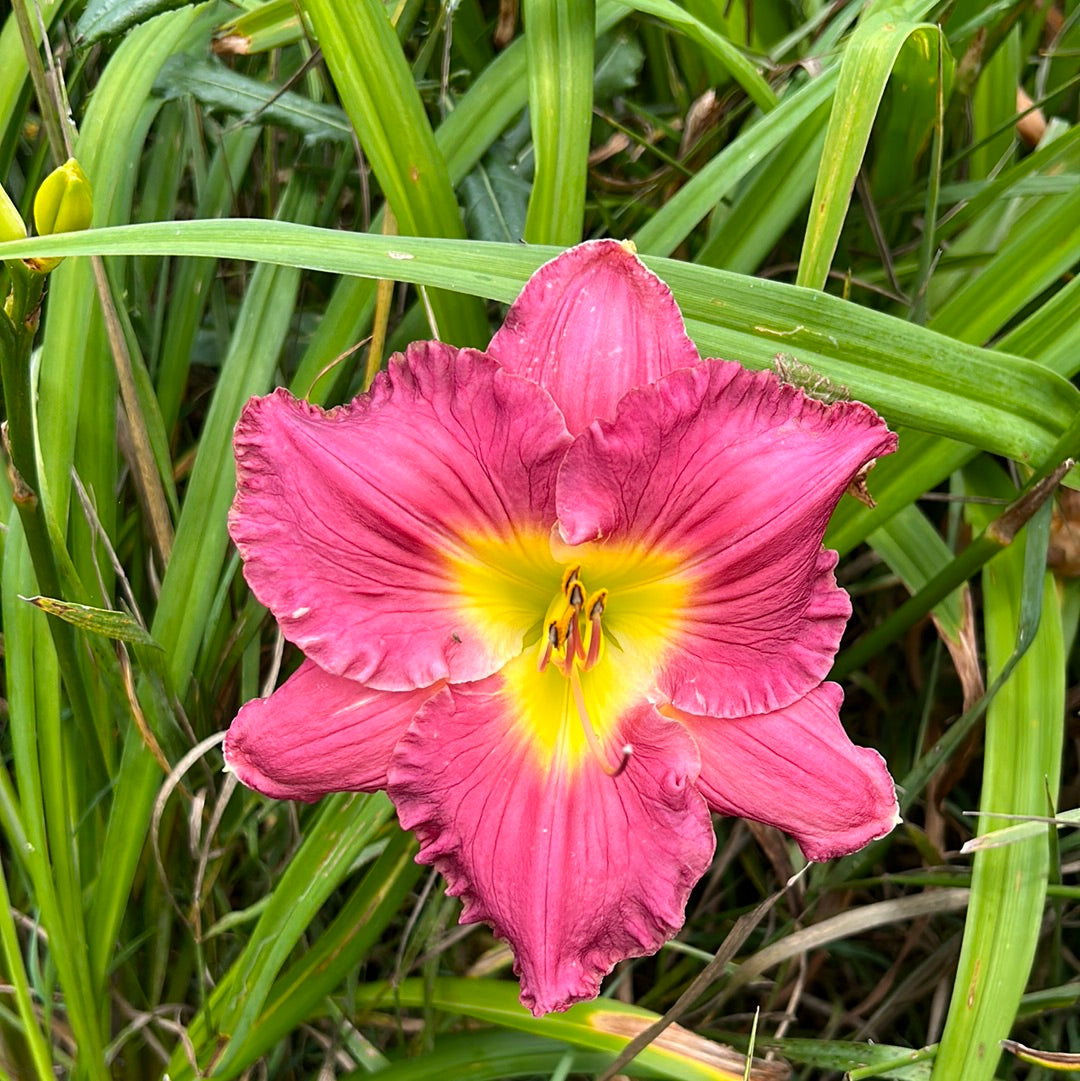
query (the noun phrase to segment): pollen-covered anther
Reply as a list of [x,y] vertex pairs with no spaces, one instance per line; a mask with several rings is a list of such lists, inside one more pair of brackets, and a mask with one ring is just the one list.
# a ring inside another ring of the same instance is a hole
[[585,655],[583,661],[583,669],[588,670],[594,667],[600,658],[603,639],[601,620],[606,604],[608,593],[607,589],[601,589],[589,597],[584,608],[588,621],[585,633]]
[[546,670],[553,654],[560,646],[557,623],[545,624],[545,632],[543,638],[541,652],[538,661],[538,671],[542,673]]
[[543,623],[544,630],[540,656],[538,660],[538,670],[543,673],[553,657],[566,677],[575,663],[584,661],[587,655],[582,633],[581,618],[586,599],[585,588],[579,577],[581,566],[570,566],[563,572],[559,591],[549,607]]

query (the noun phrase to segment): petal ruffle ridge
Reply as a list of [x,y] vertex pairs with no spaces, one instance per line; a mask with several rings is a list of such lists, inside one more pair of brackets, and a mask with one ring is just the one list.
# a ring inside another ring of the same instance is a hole
[[569,430],[575,435],[596,418],[613,419],[618,401],[633,387],[646,385],[670,371],[698,363],[700,356],[686,333],[682,317],[667,285],[644,266],[631,249],[614,240],[598,240],[575,246],[538,269],[529,280],[486,351],[508,369],[542,384],[551,394],[565,416]]
[[826,682],[788,708],[764,715],[730,719],[699,717],[680,712],[678,716],[698,745],[702,763],[698,787],[714,811],[776,826],[796,839],[808,859],[818,861],[846,855],[889,833],[900,820],[894,784],[880,755],[872,749],[853,745],[841,726],[838,715],[843,696],[840,686]]
[[228,730],[223,750],[227,765],[245,785],[269,797],[312,802],[329,793],[340,791],[373,791],[385,788],[391,752],[419,709],[441,686],[406,692],[373,691],[352,680],[327,673],[312,662],[305,660],[293,675],[268,698],[255,699],[244,705]]
[[539,386],[503,370],[485,355],[436,343],[420,343],[392,359],[369,393],[329,413],[280,391],[248,403],[236,428],[237,494],[230,516],[230,532],[245,562],[244,573],[255,595],[273,612],[286,636],[325,670],[386,690],[408,690],[444,679],[469,680],[488,676],[521,649],[522,638],[537,618],[532,610],[505,605],[481,626],[470,598],[464,595],[455,559],[471,556],[470,537],[512,544],[521,531],[548,531],[554,516],[554,477],[569,438],[557,407]]
[[[678,566],[686,597],[659,674],[659,688],[681,709],[714,716],[735,717],[785,708],[819,683],[827,674],[850,611],[849,601],[832,576],[835,556],[820,549],[825,526],[841,494],[866,463],[895,449],[896,438],[872,409],[855,401],[826,405],[766,372],[750,372],[731,362],[707,361],[626,395],[614,423],[597,423],[578,436],[566,456],[558,480],[557,505],[562,536],[570,545],[635,540],[643,553],[656,552]],[[614,621],[618,598],[613,595],[608,605]]]
[[686,733],[644,704],[622,719],[617,737],[635,748],[626,768],[616,779],[604,775],[595,760],[559,754],[547,759],[520,721],[500,675],[476,685],[448,687],[424,707],[394,752],[388,790],[404,827],[415,831],[421,845],[418,861],[434,865],[449,881],[448,893],[463,897],[462,923],[485,921],[512,946],[522,987],[522,1002],[538,1016],[595,996],[602,979],[620,959],[653,953],[681,927],[688,893],[709,865],[715,843],[706,804],[694,787],[698,756]]

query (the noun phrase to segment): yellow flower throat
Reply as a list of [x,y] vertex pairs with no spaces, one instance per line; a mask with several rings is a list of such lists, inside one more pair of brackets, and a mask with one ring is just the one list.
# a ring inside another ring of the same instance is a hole
[[551,529],[518,530],[512,536],[466,535],[465,544],[449,555],[464,633],[479,635],[494,652],[508,658],[501,672],[515,725],[523,738],[531,739],[542,762],[597,760],[609,774],[625,768],[627,755],[616,736],[619,719],[652,694],[654,673],[678,640],[692,580],[681,553],[628,543],[563,544]]

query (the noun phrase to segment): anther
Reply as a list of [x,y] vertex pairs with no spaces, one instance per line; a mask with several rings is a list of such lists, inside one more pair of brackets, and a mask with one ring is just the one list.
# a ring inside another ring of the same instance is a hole
[[599,659],[601,650],[602,638],[601,618],[606,607],[607,589],[602,589],[588,599],[586,607],[589,624],[587,632],[587,647],[586,654],[583,660],[583,667],[588,670],[595,666]]
[[549,625],[547,631],[544,650],[539,659],[538,664],[538,670],[541,672],[545,671],[547,666],[550,661],[553,651],[559,649],[559,635],[557,622],[552,621]]

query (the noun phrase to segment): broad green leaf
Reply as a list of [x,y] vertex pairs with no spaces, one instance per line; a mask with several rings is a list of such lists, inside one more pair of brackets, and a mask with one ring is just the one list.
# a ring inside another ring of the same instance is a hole
[[[461,1081],[505,1081],[514,1077],[559,1076],[555,1071],[568,1069],[575,1075],[596,1076],[610,1061],[611,1055],[577,1049],[566,1042],[510,1031],[491,1029],[437,1037],[433,1047],[423,1055],[399,1061],[377,1072],[381,1081]],[[623,1073],[628,1077],[659,1078],[668,1076],[635,1063]],[[346,1075],[341,1081],[360,1081],[371,1074],[367,1069]]]
[[61,619],[88,633],[112,639],[161,648],[147,631],[126,612],[102,609],[43,596],[20,597],[45,613]]
[[[357,1004],[378,1008],[432,1006],[444,1012],[461,1015],[530,1034],[548,1037],[574,1046],[616,1054],[631,1038],[659,1018],[649,1011],[611,999],[579,1003],[564,1012],[536,1018],[518,1002],[519,986],[506,980],[437,979],[429,986],[420,980],[406,980],[396,987],[383,983],[369,983],[356,991]],[[744,1075],[743,1056],[673,1025],[636,1057],[634,1062],[674,1081],[742,1081]],[[764,1076],[751,1072],[752,1080]]]
[[189,93],[206,108],[234,115],[249,123],[276,125],[295,131],[310,143],[326,141],[347,145],[352,135],[352,129],[343,111],[337,107],[313,101],[304,95],[238,73],[220,63],[180,55],[169,58],[154,85],[155,93],[168,99]]
[[643,50],[637,38],[624,31],[599,37],[607,21],[605,17],[607,5],[600,3],[597,13],[597,57],[593,75],[594,96],[597,101],[606,102],[636,87],[641,79],[641,70],[645,58]]
[[595,0],[524,0],[523,11],[528,62],[529,114],[533,137],[534,179],[525,226],[525,240],[530,243],[570,245],[582,240],[585,194],[592,118],[595,18]]
[[120,35],[159,14],[189,5],[189,0],[89,0],[75,26],[75,41],[79,46],[86,47],[107,36]]
[[1080,218],[1080,184],[1066,194],[1042,196],[1016,224],[995,255],[980,272],[954,291],[929,322],[931,328],[964,340],[979,343],[986,341],[1027,305],[1071,269],[1080,257],[1080,231],[1074,225]]
[[[1029,525],[1025,542],[1012,545],[983,570],[984,618],[989,679],[1015,663],[1015,667],[987,709],[985,758],[980,809],[989,813],[980,819],[979,834],[990,832],[1002,824],[992,813],[1044,815],[1048,810],[1047,799],[1056,799],[1060,772],[1064,712],[1065,672],[1062,627],[1053,578],[1043,574],[1049,516],[1044,512],[1042,530]],[[932,1077],[940,1081],[983,1081],[994,1076],[1002,1039],[1007,1038],[1027,979],[1038,940],[1047,883],[1049,857],[1045,835],[1015,844],[975,853],[970,902],[954,990]],[[1007,491],[1004,479],[983,469],[979,475],[983,495]],[[968,511],[981,524],[989,518],[985,508],[973,504]],[[1026,651],[1017,664],[1014,655],[1026,646]]]
[[[328,0],[303,0],[300,7],[312,24],[345,109],[397,221],[400,232],[407,235],[461,237],[464,232],[445,161],[438,148],[397,37],[379,0],[360,0],[347,6]],[[488,325],[483,305],[475,300],[430,293],[429,298],[437,322],[439,339],[461,345],[482,346],[488,339]]]
[[[65,764],[65,736],[71,727],[62,725],[56,654],[44,618],[19,599],[20,594],[35,592],[33,570],[18,513],[11,514],[3,559],[2,603],[10,741],[26,839],[24,855],[42,925],[46,931],[73,1035],[85,1060],[77,1077],[107,1081],[103,1052],[105,1040],[100,1024],[92,977],[76,855],[72,841],[79,809],[72,806],[72,790]],[[85,741],[89,718],[77,717]]]
[[530,189],[529,183],[507,163],[506,154],[500,154],[497,147],[462,180],[460,188],[462,196],[465,221],[470,235],[480,240],[512,242],[524,236]]
[[[904,19],[891,11],[868,16],[855,30],[845,49],[814,192],[797,279],[799,285],[817,288],[824,286],[839,239],[855,181],[862,164],[871,129],[887,82],[902,48],[912,37],[939,38],[942,32],[934,25]],[[927,67],[932,66],[935,79],[937,71],[937,41],[931,46],[928,41],[922,53]]]
[[[736,358],[753,368],[769,367],[778,351],[795,353],[805,365],[879,410],[894,423],[907,424],[1028,462],[1042,462],[1080,411],[1080,393],[1065,380],[1034,362],[969,346],[908,323],[818,292],[666,260],[647,260],[652,268],[673,288],[690,332],[705,355]],[[30,254],[80,254],[88,251],[231,256],[377,278],[381,276],[453,289],[506,302],[514,298],[531,271],[557,252],[550,249],[402,237],[393,239],[266,221],[221,221],[139,226],[9,242],[0,246],[0,258]]]

